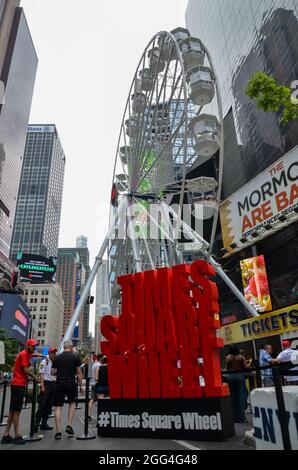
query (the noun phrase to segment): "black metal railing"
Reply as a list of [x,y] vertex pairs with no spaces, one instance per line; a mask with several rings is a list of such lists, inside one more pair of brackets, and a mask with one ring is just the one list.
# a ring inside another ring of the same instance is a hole
[[255,376],[257,384],[257,388],[261,388],[262,385],[261,380],[261,371],[263,370],[272,369],[272,378],[274,385],[276,396],[277,406],[279,414],[279,419],[281,430],[283,445],[284,450],[292,450],[290,434],[289,433],[287,412],[286,410],[283,389],[283,383],[282,381],[283,377],[292,376],[298,376],[298,370],[290,370],[293,368],[298,366],[291,363],[284,363],[282,364],[275,364],[267,366],[257,366],[249,368],[236,371],[234,370],[227,371],[222,369],[222,375],[225,376],[231,374],[240,374],[244,376],[249,373],[256,372]]

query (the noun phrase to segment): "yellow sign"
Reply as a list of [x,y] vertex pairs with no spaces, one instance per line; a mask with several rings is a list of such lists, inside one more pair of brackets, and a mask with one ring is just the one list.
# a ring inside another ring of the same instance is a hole
[[228,325],[225,326],[220,329],[220,335],[224,340],[224,344],[238,343],[246,341],[279,334],[292,331],[298,330],[298,304],[266,314],[263,314],[258,317],[250,318],[246,320]]

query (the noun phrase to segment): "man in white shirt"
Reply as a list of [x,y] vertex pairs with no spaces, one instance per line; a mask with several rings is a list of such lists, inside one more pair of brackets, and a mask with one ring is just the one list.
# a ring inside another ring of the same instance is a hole
[[[276,361],[280,363],[292,362],[294,364],[298,364],[298,351],[295,350],[290,347],[290,341],[286,340],[282,341],[283,351],[277,356]],[[298,375],[296,376],[287,376],[285,377],[288,385],[298,385]],[[298,366],[292,368],[291,371],[296,370],[298,371]]]
[[49,415],[50,415],[53,403],[55,382],[56,382],[56,377],[51,374],[52,363],[56,356],[57,350],[56,348],[51,348],[49,351],[49,356],[41,361],[39,370],[41,383],[40,394],[41,392],[41,401],[37,412],[35,418],[35,432],[37,432],[41,421],[40,430],[52,430],[54,427],[49,426],[47,422]]
[[96,390],[96,386],[98,379],[98,373],[101,362],[100,364],[101,355],[98,356],[94,354],[93,357],[92,371],[91,384],[91,399],[89,402],[89,408],[88,419],[91,420],[92,418],[91,413],[93,404],[97,399]]

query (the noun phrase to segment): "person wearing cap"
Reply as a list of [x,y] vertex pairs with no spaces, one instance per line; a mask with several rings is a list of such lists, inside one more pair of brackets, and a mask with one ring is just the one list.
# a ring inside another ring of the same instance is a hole
[[[297,351],[291,348],[291,344],[289,340],[284,340],[282,341],[283,351],[277,356],[276,361],[278,363],[282,363],[291,362],[297,364],[298,362],[298,355]],[[298,375],[296,376],[285,376],[286,381],[288,385],[298,385]],[[298,372],[298,367],[293,367],[290,371],[297,370]]]
[[50,348],[49,350],[48,357],[47,357],[41,361],[39,370],[40,374],[41,388],[40,390],[41,394],[41,402],[35,417],[35,432],[38,432],[40,423],[41,422],[40,430],[52,430],[54,427],[49,426],[47,422],[53,405],[54,394],[54,390],[56,379],[56,377],[51,374],[52,367],[52,363],[56,357],[57,349],[55,348]]
[[[41,357],[40,354],[34,354],[35,348],[38,344],[36,340],[30,338],[26,343],[26,349],[25,349],[19,353],[16,359],[13,372],[13,377],[11,383],[11,392],[10,411],[5,431],[1,441],[2,444],[9,444],[11,443],[19,445],[25,444],[26,442],[20,434],[19,429],[19,419],[23,404],[26,392],[26,385],[29,377],[38,382],[37,376],[29,370],[30,362],[33,357]],[[14,424],[15,438],[12,438],[9,433],[12,426]]]

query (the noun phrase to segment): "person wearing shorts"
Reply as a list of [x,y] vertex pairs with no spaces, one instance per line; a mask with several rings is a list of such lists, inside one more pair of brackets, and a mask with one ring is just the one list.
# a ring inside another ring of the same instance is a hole
[[[34,355],[35,348],[38,344],[33,338],[26,341],[26,349],[20,352],[17,357],[15,362],[13,376],[11,384],[11,390],[10,411],[5,431],[1,441],[2,444],[9,444],[11,443],[19,445],[25,444],[26,442],[20,434],[19,429],[19,420],[21,411],[23,406],[23,402],[26,394],[26,388],[28,377],[30,377],[34,380],[38,381],[38,378],[34,374],[29,371],[30,362],[32,357],[40,356],[35,354]],[[12,426],[14,424],[15,438],[12,438],[9,433]]]
[[74,432],[72,425],[75,413],[76,391],[76,376],[78,376],[81,394],[83,393],[82,384],[82,373],[80,368],[81,362],[77,354],[72,353],[73,345],[71,341],[66,341],[64,344],[64,352],[60,354],[53,360],[52,367],[52,375],[56,375],[57,378],[55,387],[53,404],[55,407],[55,414],[56,430],[55,439],[57,440],[62,438],[61,427],[61,420],[62,408],[66,397],[69,403],[68,422],[65,431],[68,435],[73,436]]

